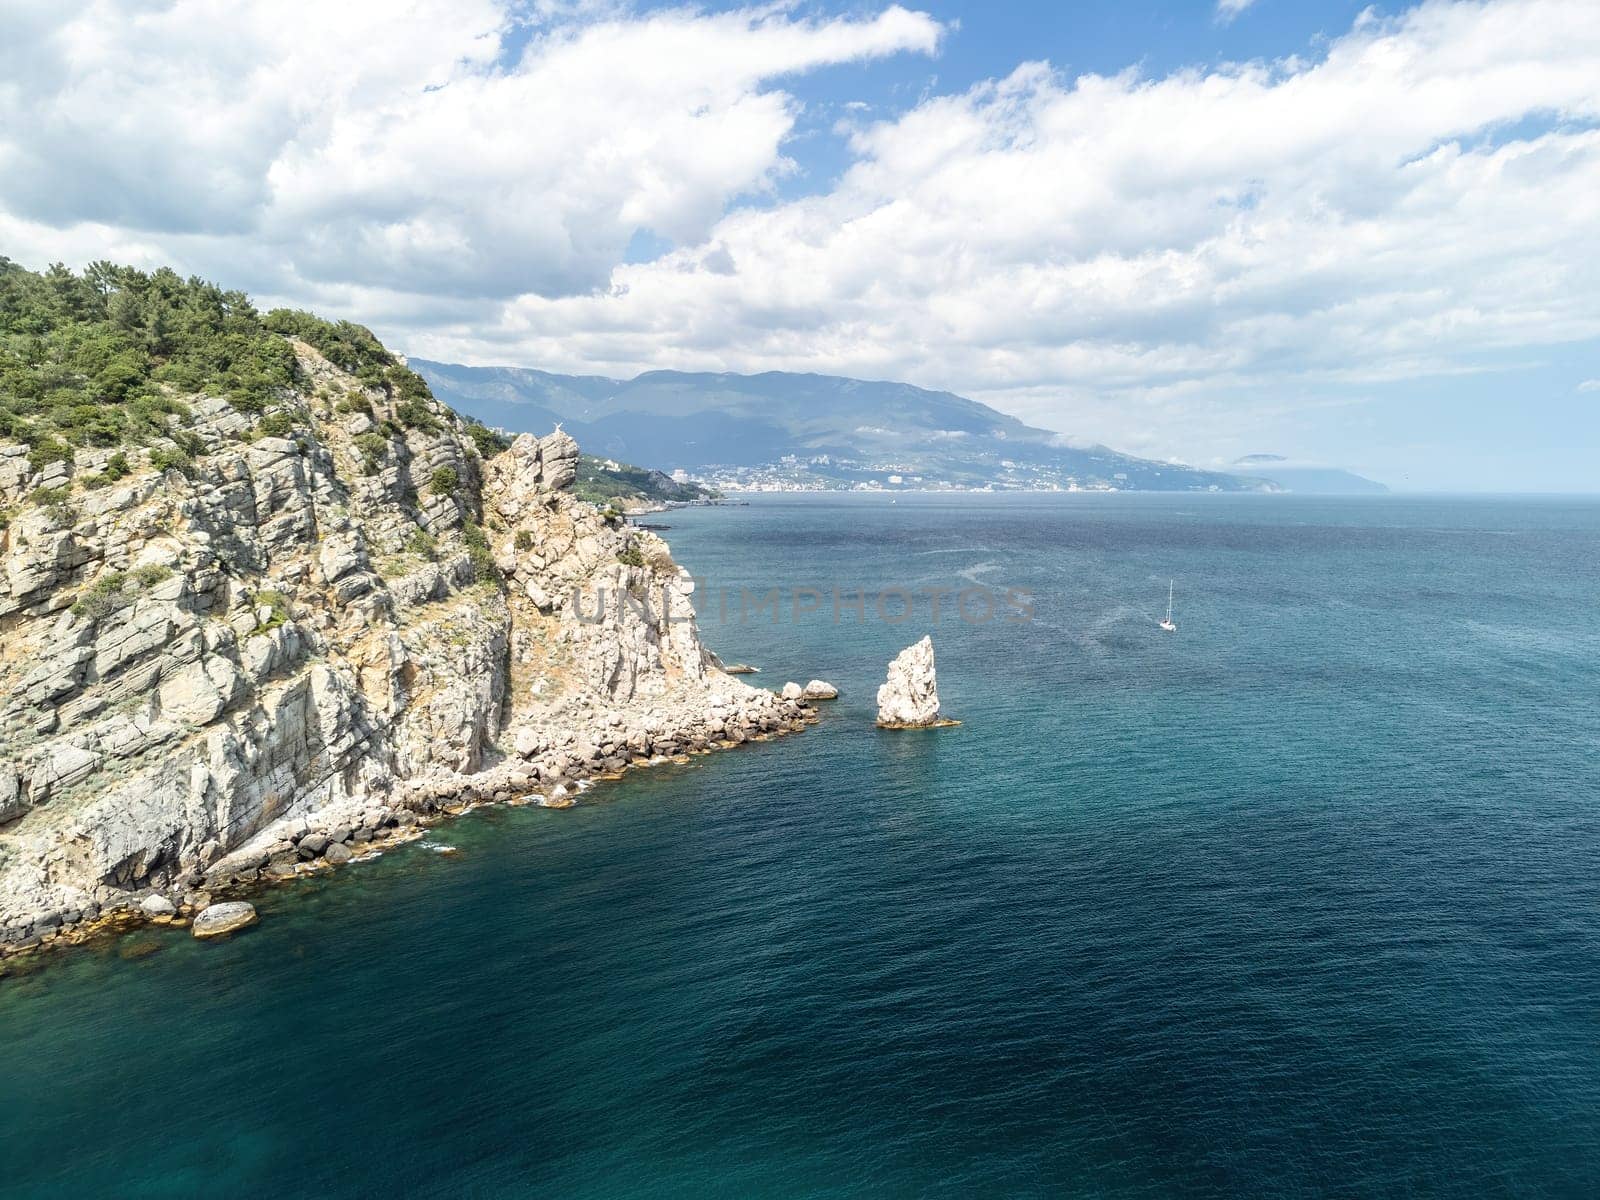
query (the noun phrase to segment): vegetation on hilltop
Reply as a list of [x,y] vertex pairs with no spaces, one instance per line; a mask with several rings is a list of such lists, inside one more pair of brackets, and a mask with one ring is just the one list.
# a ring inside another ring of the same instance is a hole
[[[0,437],[28,444],[32,468],[70,459],[75,447],[141,446],[165,437],[181,442],[191,412],[183,399],[201,393],[223,397],[244,413],[262,414],[298,381],[298,365],[289,337],[308,343],[366,387],[383,390],[394,403],[394,417],[402,427],[434,429],[439,425],[428,384],[382,345],[369,329],[347,321],[329,322],[306,312],[278,308],[262,316],[244,293],[161,268],[150,273],[101,261],[76,274],[59,263],[35,273],[0,255]],[[504,443],[478,424],[468,430],[481,453],[494,453]]]
[[697,484],[677,482],[663,472],[604,460],[583,454],[580,459],[577,479],[573,491],[579,498],[601,507],[648,502],[679,502],[710,498],[718,494]]
[[79,276],[59,264],[35,274],[0,256],[0,436],[27,443],[34,468],[71,457],[71,447],[141,444],[171,433],[173,416],[183,422],[189,412],[178,396],[211,390],[249,411],[258,411],[294,378],[295,358],[287,342],[270,334],[245,295],[163,269],[149,273],[96,261]]
[[434,395],[423,378],[400,362],[366,327],[347,321],[330,322],[302,310],[276,309],[267,314],[264,323],[267,330],[308,343],[340,369],[354,376],[365,387],[385,389],[396,401],[396,417],[407,427],[427,429],[438,426],[428,405]]

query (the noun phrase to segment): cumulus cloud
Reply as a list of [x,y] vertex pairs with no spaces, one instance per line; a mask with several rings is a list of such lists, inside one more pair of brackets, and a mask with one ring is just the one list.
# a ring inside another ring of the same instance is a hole
[[1579,383],[1576,390],[1580,393],[1600,393],[1600,378],[1585,380]]
[[[1600,335],[1600,12],[1590,0],[1432,0],[1391,19],[1367,14],[1311,56],[1170,73],[1067,76],[1042,61],[880,119],[844,126],[851,166],[823,192],[779,200],[797,108],[783,81],[823,66],[935,51],[946,32],[930,18],[895,6],[856,18],[804,19],[786,5],[724,14],[685,9],[638,15],[612,5],[546,4],[530,32],[490,0],[419,0],[404,23],[299,0],[252,9],[185,0],[162,6],[85,1],[28,8],[0,52],[0,243],[16,258],[168,260],[259,291],[362,317],[413,354],[614,374],[650,368],[833,371],[964,391],[1051,427],[1161,454],[1300,405],[1353,403],[1308,392],[1474,370],[1490,358]],[[676,247],[650,263],[625,263],[624,248],[641,228]]]
[[561,294],[603,287],[635,230],[646,229],[678,242],[702,239],[736,195],[766,192],[791,166],[781,152],[798,106],[775,82],[819,67],[936,49],[942,28],[930,18],[894,5],[865,18],[802,19],[779,7],[710,14],[682,8],[633,17],[599,4],[542,4],[531,28],[516,29],[513,10],[494,0],[415,0],[400,17],[387,3],[292,0],[224,5],[198,0],[157,5],[127,0],[47,1],[8,10],[0,61],[0,201],[9,243],[149,249],[225,270],[230,253],[258,260],[257,279],[288,292],[324,285],[477,298]]
[[1217,0],[1216,9],[1216,16],[1218,21],[1224,23],[1230,22],[1254,4],[1257,0]]

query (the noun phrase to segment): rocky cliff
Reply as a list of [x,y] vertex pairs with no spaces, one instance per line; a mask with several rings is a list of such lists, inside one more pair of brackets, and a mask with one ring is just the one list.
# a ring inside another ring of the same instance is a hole
[[296,383],[259,419],[218,398],[186,397],[182,432],[121,451],[80,449],[67,460],[40,464],[24,445],[0,442],[0,948],[49,942],[74,925],[162,894],[182,911],[210,894],[323,857],[339,862],[364,841],[415,823],[440,804],[529,794],[560,804],[576,779],[662,756],[799,727],[805,708],[725,676],[700,641],[689,606],[691,585],[658,537],[629,527],[571,496],[579,449],[567,435],[523,436],[503,450],[433,399],[409,397],[340,369],[307,343],[292,339]]

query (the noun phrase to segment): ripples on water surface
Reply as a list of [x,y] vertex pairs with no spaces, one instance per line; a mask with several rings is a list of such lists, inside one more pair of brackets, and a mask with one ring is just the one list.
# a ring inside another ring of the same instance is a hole
[[[364,866],[269,894],[260,927],[221,946],[153,932],[0,984],[0,1194],[8,1196],[1026,1196],[1600,1195],[1600,505],[1578,502],[1117,497],[841,498],[671,514],[674,550],[714,587],[831,586],[1028,586],[1038,597],[1030,625],[941,623],[935,631],[945,706],[967,723],[938,733],[886,735],[871,729],[871,696],[888,658],[927,626],[806,622],[705,628],[724,657],[761,663],[765,685],[822,675],[846,693],[812,732],[596,788],[572,811],[483,810],[436,832],[456,856],[416,845]],[[1154,632],[1169,575],[1177,578],[1179,635]]]

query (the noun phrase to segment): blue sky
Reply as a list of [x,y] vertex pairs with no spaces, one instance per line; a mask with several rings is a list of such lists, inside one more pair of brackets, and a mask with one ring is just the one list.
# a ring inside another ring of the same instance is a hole
[[1183,2],[663,4],[622,0],[415,0],[401,22],[382,0],[44,3],[9,6],[0,24],[0,252],[22,261],[169,263],[279,301],[364,320],[397,347],[431,358],[624,376],[647,369],[815,371],[905,381],[967,394],[1072,438],[1211,467],[1260,451],[1359,470],[1398,487],[1437,490],[1600,490],[1600,7],[1591,0],[1434,0],[1413,4]]
[[[804,170],[782,182],[777,194],[790,197],[822,190],[851,162],[847,148],[830,130],[851,103],[865,103],[878,116],[904,111],[926,94],[964,90],[986,79],[1004,76],[1026,59],[1046,59],[1065,72],[1115,74],[1133,66],[1152,76],[1219,62],[1274,58],[1311,49],[1327,38],[1345,32],[1363,10],[1383,11],[1385,6],[1332,0],[1256,2],[1229,20],[1220,19],[1214,2],[1131,0],[1127,3],[1083,2],[968,3],[948,1],[913,5],[952,30],[936,58],[894,58],[866,65],[853,63],[829,67],[783,82],[805,109],[785,150]],[[797,6],[799,13],[847,12],[858,6],[810,3]],[[635,257],[652,256],[666,244],[648,233],[637,244]],[[700,6],[707,11],[736,12],[747,5],[722,3]],[[670,2],[637,6],[640,11],[670,10],[681,6]],[[531,25],[510,40],[510,48],[525,44]]]
[[1368,4],[1339,2],[1261,2],[1228,21],[1218,20],[1214,3],[1132,1],[1125,3],[1085,2],[1029,3],[931,3],[916,5],[953,29],[937,60],[894,59],[870,67],[841,66],[818,72],[791,88],[820,119],[806,120],[792,153],[808,167],[808,179],[793,186],[808,187],[844,167],[849,159],[834,139],[805,137],[827,127],[840,105],[859,99],[889,112],[905,108],[923,93],[960,91],[989,78],[1005,76],[1024,59],[1046,59],[1066,73],[1115,74],[1134,66],[1150,76],[1219,62],[1278,57],[1315,46],[1320,38],[1344,32]]

